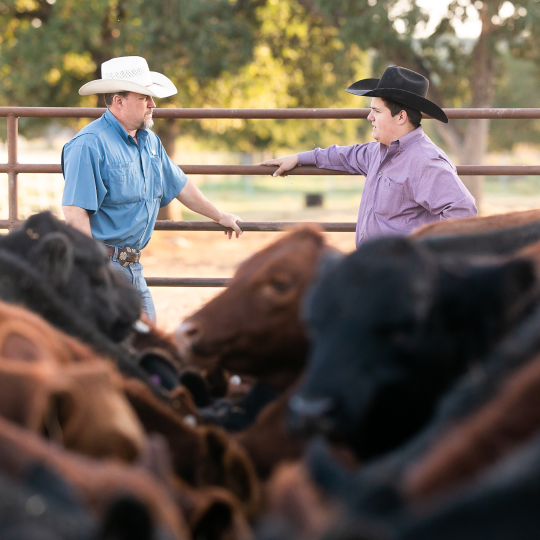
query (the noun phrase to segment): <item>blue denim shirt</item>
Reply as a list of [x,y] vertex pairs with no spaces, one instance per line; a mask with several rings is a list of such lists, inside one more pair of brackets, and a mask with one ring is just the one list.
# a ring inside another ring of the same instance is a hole
[[187,180],[185,174],[167,155],[158,137],[152,131],[140,129],[136,132],[138,145],[109,110],[104,115],[83,128],[73,139],[64,146],[62,153],[62,170],[65,181],[62,205],[72,205],[88,210],[93,237],[108,245],[141,249],[149,242],[160,207],[166,206],[179,194]]

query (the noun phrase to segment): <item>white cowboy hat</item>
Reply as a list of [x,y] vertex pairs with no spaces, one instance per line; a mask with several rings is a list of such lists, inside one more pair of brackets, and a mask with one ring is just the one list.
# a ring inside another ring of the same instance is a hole
[[79,95],[86,95],[129,91],[160,98],[168,97],[177,93],[177,89],[170,79],[157,72],[150,72],[146,59],[136,56],[114,58],[101,64],[102,78],[85,84],[79,90]]

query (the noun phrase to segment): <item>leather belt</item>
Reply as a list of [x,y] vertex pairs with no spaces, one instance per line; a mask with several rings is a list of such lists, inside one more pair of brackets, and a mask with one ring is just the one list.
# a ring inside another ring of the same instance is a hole
[[105,245],[110,257],[113,258],[115,253],[115,248],[117,251],[117,258],[122,267],[126,267],[134,263],[138,263],[140,260],[141,252],[132,248],[128,247],[120,248],[121,247],[116,248],[113,246]]

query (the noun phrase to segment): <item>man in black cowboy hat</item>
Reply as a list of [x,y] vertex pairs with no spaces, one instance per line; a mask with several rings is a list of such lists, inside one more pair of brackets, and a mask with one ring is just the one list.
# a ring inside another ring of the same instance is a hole
[[366,180],[359,211],[356,232],[356,246],[368,238],[394,234],[407,234],[419,226],[442,219],[472,216],[478,214],[474,199],[457,175],[456,169],[446,154],[425,135],[420,125],[422,112],[446,124],[448,120],[444,111],[425,97],[428,89],[428,80],[420,74],[401,67],[391,66],[386,69],[381,79],[365,79],[352,84],[346,91],[356,95],[372,97],[369,118],[373,126],[372,136],[377,142],[360,144],[344,147],[334,145],[324,150],[320,149],[262,162],[263,165],[279,165],[273,176],[283,175],[297,165],[315,165],[319,168],[338,170],[366,176]]

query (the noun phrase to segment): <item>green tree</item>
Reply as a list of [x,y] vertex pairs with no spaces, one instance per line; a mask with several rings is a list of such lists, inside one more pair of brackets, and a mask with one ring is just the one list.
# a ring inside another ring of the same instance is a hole
[[[217,77],[225,70],[232,72],[252,59],[253,26],[249,18],[256,6],[256,1],[239,12],[236,5],[226,0],[165,0],[158,2],[150,0],[31,0],[0,0],[0,98],[4,104],[34,106],[92,106],[103,103],[95,96],[80,97],[76,90],[88,80],[100,78],[101,63],[113,57],[132,54],[146,57],[152,69],[165,72],[172,71],[190,77],[211,79]],[[35,122],[22,122],[21,129],[30,132]]]
[[[540,95],[538,91],[538,84],[540,79],[539,66],[533,60],[522,58],[515,58],[509,52],[500,59],[502,66],[501,73],[498,79],[495,91],[495,103],[497,107],[512,108],[540,108]],[[493,151],[510,152],[514,145],[522,143],[540,145],[540,120],[500,120],[493,124],[489,136],[489,149]]]
[[[283,0],[236,1],[224,0],[129,0],[0,0],[0,99],[3,104],[38,106],[82,106],[103,105],[97,96],[79,97],[76,89],[89,80],[100,77],[100,63],[114,56],[134,54],[146,57],[151,67],[168,75],[177,83],[178,94],[159,105],[191,107],[313,107],[353,105],[354,101],[342,90],[354,79],[367,74],[366,54],[357,47],[347,47],[336,37],[337,29],[327,24],[322,17],[294,3]],[[316,123],[296,125],[279,122],[261,123],[183,122],[183,131],[199,136],[208,136],[221,146],[239,148],[245,151],[255,148],[293,146],[298,142],[311,144],[313,134],[319,131]],[[179,129],[179,122],[161,120],[156,127],[170,152]],[[21,120],[21,131],[27,135],[37,134],[44,121]],[[337,136],[351,130],[350,125],[334,122],[326,131]]]
[[[337,36],[337,29],[326,24],[319,15],[311,13],[298,4],[284,0],[271,0],[255,10],[254,56],[252,61],[235,72],[224,71],[221,77],[211,80],[191,79],[191,85],[196,85],[188,99],[191,106],[237,108],[358,107],[358,100],[343,90],[358,78],[369,76],[370,69],[368,55],[355,46],[345,48]],[[363,124],[335,120],[325,122],[322,130],[320,121],[249,121],[237,119],[229,121],[219,120],[205,120],[197,122],[184,122],[183,126],[211,146],[250,153],[255,150],[310,147],[338,142],[349,143],[359,135],[365,136]],[[178,104],[186,104],[181,94],[175,99]]]

